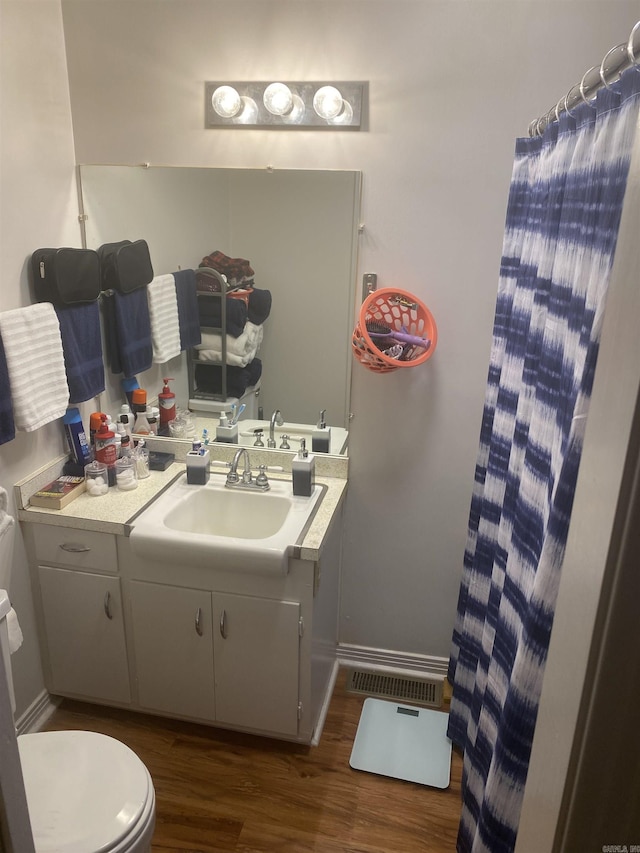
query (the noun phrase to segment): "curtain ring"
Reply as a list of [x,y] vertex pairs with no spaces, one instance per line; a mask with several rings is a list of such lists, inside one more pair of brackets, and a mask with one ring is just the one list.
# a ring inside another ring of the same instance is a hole
[[569,101],[572,93],[578,86],[574,85],[567,94],[564,99],[564,104],[566,113],[573,119],[575,118],[571,112],[569,106]]
[[[621,48],[626,51],[626,45],[623,43],[615,46],[606,53],[600,65],[599,74],[603,85],[610,91],[612,87],[607,80],[607,76],[605,70],[605,65],[610,55]],[[620,74],[618,74],[617,79],[611,82],[617,82],[620,78]]]
[[627,55],[629,60],[635,68],[636,70],[640,71],[640,58],[636,57],[633,45],[634,41],[634,37],[636,33],[640,27],[640,21],[638,21],[633,28],[629,37],[627,45]]
[[[560,106],[562,102],[564,99],[561,98],[557,103],[554,109],[555,120],[559,122],[560,118]],[[565,110],[566,108],[566,103],[565,105]]]
[[587,97],[585,93],[585,79],[589,74],[598,69],[598,66],[593,66],[584,74],[580,82],[579,87],[580,96],[585,104],[592,109],[596,111],[596,107],[593,104]]
[[528,127],[528,133],[530,138],[531,138],[535,135],[537,123],[537,119],[531,121]]

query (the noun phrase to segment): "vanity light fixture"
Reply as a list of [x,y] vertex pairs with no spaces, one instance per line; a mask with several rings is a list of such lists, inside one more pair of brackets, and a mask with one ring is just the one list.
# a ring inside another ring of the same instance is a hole
[[344,81],[332,82],[310,82],[206,81],[205,86],[205,129],[223,128],[345,130],[361,130],[368,84],[363,82]]

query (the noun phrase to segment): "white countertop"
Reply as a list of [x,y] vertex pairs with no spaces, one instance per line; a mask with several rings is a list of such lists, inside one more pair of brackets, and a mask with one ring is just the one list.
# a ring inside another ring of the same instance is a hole
[[[151,471],[149,477],[138,481],[138,488],[132,491],[120,491],[115,486],[110,488],[107,494],[96,497],[84,492],[60,510],[26,506],[18,511],[18,520],[25,522],[31,522],[124,535],[129,534],[134,517],[167,486],[186,469],[183,463],[174,462],[164,471]],[[316,483],[326,486],[326,490],[300,545],[300,559],[317,560],[326,534],[346,491],[347,480],[335,477],[316,477]],[[41,485],[34,474],[34,485],[31,493],[35,492]],[[273,474],[274,479],[290,480],[290,476]],[[26,489],[23,481],[22,490]]]

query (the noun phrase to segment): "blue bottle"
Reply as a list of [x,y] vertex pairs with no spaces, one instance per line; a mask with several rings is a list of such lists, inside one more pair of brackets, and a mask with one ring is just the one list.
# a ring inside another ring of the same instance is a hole
[[69,407],[63,417],[63,423],[66,437],[73,460],[78,465],[83,467],[91,461],[92,455],[83,426],[81,416],[78,408],[74,407]]

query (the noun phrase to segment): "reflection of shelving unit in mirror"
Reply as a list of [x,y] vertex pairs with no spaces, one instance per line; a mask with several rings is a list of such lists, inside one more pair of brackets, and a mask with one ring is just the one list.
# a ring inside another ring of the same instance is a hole
[[[220,291],[210,291],[198,290],[197,294],[199,306],[203,303],[199,300],[218,300],[220,304],[220,325],[208,325],[201,322],[200,328],[203,333],[214,333],[220,336],[221,344],[220,361],[202,361],[198,349],[190,349],[187,355],[187,362],[189,393],[189,408],[195,412],[206,412],[216,415],[223,411],[229,412],[233,403],[239,408],[240,403],[246,400],[251,402],[246,404],[247,416],[257,417],[257,396],[259,392],[259,381],[247,389],[243,399],[229,396],[227,331],[227,306],[228,290],[227,279],[216,270],[206,267],[207,274],[218,280]],[[196,373],[196,366],[202,371],[209,367],[220,370],[220,391],[213,391],[199,388]],[[205,316],[210,314],[206,311]]]

